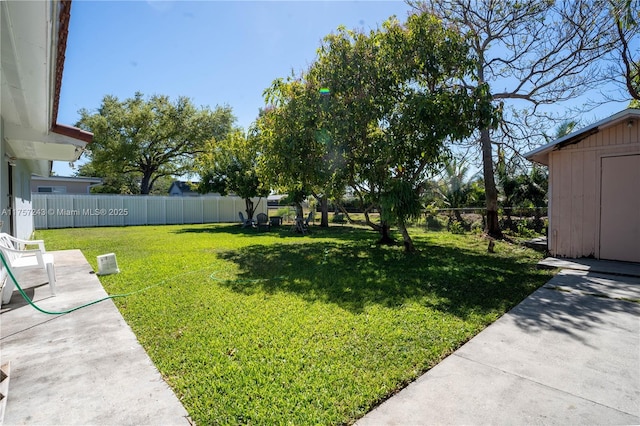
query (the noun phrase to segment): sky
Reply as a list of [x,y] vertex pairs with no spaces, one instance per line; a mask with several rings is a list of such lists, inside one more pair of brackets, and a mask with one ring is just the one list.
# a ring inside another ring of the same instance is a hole
[[[72,6],[58,118],[59,123],[73,125],[80,119],[79,109],[96,111],[105,95],[115,95],[121,100],[132,97],[138,91],[147,96],[155,94],[166,95],[173,100],[180,96],[188,96],[197,107],[230,106],[237,119],[236,124],[246,129],[256,119],[260,107],[265,106],[262,93],[275,80],[306,69],[314,60],[322,38],[340,26],[367,30],[376,28],[392,14],[404,21],[410,9],[404,1],[213,1],[102,1],[74,0]],[[610,103],[590,113],[594,120],[609,116],[625,108],[625,103]],[[53,171],[60,176],[73,175],[74,170],[65,162],[54,162]]]
[[[257,117],[259,110],[264,104],[262,93],[274,80],[306,69],[314,60],[322,38],[342,24],[348,28],[374,29],[393,14],[404,21],[410,8],[403,1],[321,1],[98,1],[74,0],[72,7],[58,118],[59,123],[74,125],[80,118],[78,111],[82,108],[96,110],[106,94],[115,95],[121,100],[132,97],[137,90],[148,96],[155,94],[168,95],[172,100],[180,96],[188,96],[197,107],[223,105],[231,106],[238,125],[246,129]],[[59,175],[70,175],[75,172],[65,163],[55,161],[53,171]]]

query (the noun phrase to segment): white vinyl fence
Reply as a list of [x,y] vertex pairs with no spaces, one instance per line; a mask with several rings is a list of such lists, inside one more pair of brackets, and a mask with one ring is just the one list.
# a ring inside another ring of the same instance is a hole
[[[145,225],[155,225],[239,222],[239,212],[246,216],[244,199],[233,196],[172,197],[166,196],[83,195],[40,194],[32,193],[32,212],[36,229]],[[257,207],[255,214],[262,212],[267,213],[267,200],[255,198],[254,203]]]

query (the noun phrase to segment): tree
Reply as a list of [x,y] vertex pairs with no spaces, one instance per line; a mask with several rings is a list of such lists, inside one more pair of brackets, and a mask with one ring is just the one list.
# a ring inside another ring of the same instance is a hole
[[206,140],[213,138],[222,139],[231,129],[234,118],[229,107],[216,107],[212,112],[209,108],[196,109],[188,98],[180,97],[172,103],[167,96],[155,95],[145,100],[139,91],[134,97],[120,102],[117,97],[108,95],[103,98],[101,106],[93,113],[85,109],[80,110],[81,118],[76,126],[94,133],[93,142],[87,147],[92,168],[96,175],[102,177],[125,175],[131,179],[140,178],[139,194],[148,194],[152,191],[154,183],[163,176],[179,176],[189,171],[194,156],[202,151]]
[[517,152],[525,144],[539,141],[549,120],[554,119],[544,106],[565,101],[596,87],[607,79],[606,70],[600,68],[597,61],[613,49],[615,43],[610,34],[614,33],[604,0],[564,0],[560,1],[534,0],[529,1],[507,0],[421,0],[409,2],[419,11],[433,12],[446,23],[457,27],[468,36],[476,59],[475,82],[465,78],[463,84],[468,87],[489,86],[494,104],[503,108],[503,114],[499,129],[482,128],[471,140],[480,147],[485,187],[487,216],[486,233],[499,239],[502,235],[498,221],[498,193],[494,173],[494,143]]
[[619,43],[617,47],[618,54],[622,62],[621,72],[625,86],[632,98],[637,101],[640,100],[640,57],[637,50],[633,50],[631,46],[635,38],[636,43],[640,35],[639,29],[640,17],[640,1],[636,0],[610,0],[611,14],[615,23],[616,32]]
[[334,178],[336,165],[340,156],[334,152],[332,140],[322,125],[326,120],[326,99],[318,82],[308,75],[296,78],[277,79],[264,91],[265,100],[271,106],[263,112],[258,120],[258,127],[262,136],[264,153],[260,165],[261,174],[279,191],[287,194],[296,207],[297,215],[302,218],[302,201],[312,194],[320,201],[322,208],[322,216],[321,225],[328,226],[328,217],[327,198],[341,189]]
[[257,205],[253,203],[252,198],[259,197],[266,197],[270,189],[264,184],[259,175],[257,169],[260,152],[260,145],[258,137],[254,133],[244,134],[242,130],[236,129],[221,140],[213,139],[208,141],[203,152],[197,157],[197,166],[200,176],[200,183],[197,190],[202,193],[215,192],[225,195],[232,192],[245,200],[246,212],[248,220],[252,220]]
[[91,193],[120,194],[139,194],[140,182],[139,176],[133,173],[128,174],[124,174],[102,168],[98,171],[93,162],[88,162],[79,166],[75,174],[76,176],[97,177],[102,177],[102,184],[91,187]]
[[[446,152],[446,142],[467,137],[476,129],[482,127],[491,128],[495,120],[495,109],[491,107],[486,86],[481,84],[468,88],[455,82],[470,76],[476,66],[463,37],[452,28],[447,28],[437,19],[427,13],[410,16],[404,25],[394,19],[387,20],[380,29],[366,33],[339,28],[337,32],[326,37],[309,72],[329,94],[325,127],[329,139],[342,157],[344,181],[351,187],[364,205],[367,224],[380,232],[383,244],[392,241],[389,234],[390,224],[396,224],[402,234],[406,251],[414,251],[414,246],[406,227],[407,220],[420,215],[422,210],[421,199],[427,180]],[[381,212],[381,224],[372,223],[368,214],[374,208]]]

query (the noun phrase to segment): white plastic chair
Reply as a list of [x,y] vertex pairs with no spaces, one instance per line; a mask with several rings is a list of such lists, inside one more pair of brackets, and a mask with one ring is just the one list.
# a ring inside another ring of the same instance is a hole
[[[25,240],[17,238],[5,233],[0,233],[0,251],[12,272],[14,271],[32,269],[44,269],[48,276],[50,290],[52,295],[55,296],[55,289],[56,279],[53,254],[46,253],[43,240]],[[2,303],[9,303],[14,287],[14,283],[12,279],[7,276],[5,285],[2,289]],[[24,249],[29,245],[37,245],[38,249]]]

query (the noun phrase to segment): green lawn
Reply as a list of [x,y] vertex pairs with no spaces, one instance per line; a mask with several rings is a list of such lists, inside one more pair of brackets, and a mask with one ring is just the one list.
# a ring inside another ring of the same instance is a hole
[[146,289],[127,297],[113,299],[156,365],[197,424],[340,424],[353,422],[449,354],[549,279],[550,274],[534,268],[540,256],[531,250],[498,242],[496,255],[486,253],[487,242],[476,235],[458,235],[412,230],[419,253],[407,256],[400,247],[375,246],[376,234],[369,230],[344,226],[322,230],[316,227],[310,236],[292,234],[287,227],[261,233],[235,225],[199,225],[72,229],[38,231],[36,237],[45,239],[49,250],[80,248],[97,271],[96,255],[115,252],[121,273],[99,278],[110,295]]

